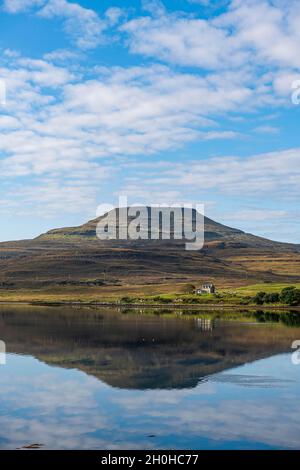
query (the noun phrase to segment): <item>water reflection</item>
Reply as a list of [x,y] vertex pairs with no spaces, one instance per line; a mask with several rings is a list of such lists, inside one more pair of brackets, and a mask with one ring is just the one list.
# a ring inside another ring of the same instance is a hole
[[300,338],[300,328],[288,326],[280,322],[268,324],[261,313],[246,324],[242,317],[238,321],[220,322],[216,313],[215,318],[201,318],[127,313],[125,315],[115,311],[62,308],[21,307],[1,306],[0,311],[0,337],[5,340],[8,352],[7,365],[0,367],[0,448],[16,448],[40,443],[45,448],[181,448],[201,449],[210,448],[299,448],[300,415],[297,404],[300,390],[299,367],[292,365],[289,352],[292,341]]
[[[196,386],[200,378],[240,364],[281,352],[289,351],[292,340],[300,338],[300,330],[276,325],[254,325],[240,322],[221,322],[216,319],[196,318],[192,315],[186,318],[135,314],[130,313],[122,314],[114,310],[99,310],[41,307],[24,307],[20,309],[13,307],[2,307],[0,311],[0,327],[1,335],[5,340],[8,351],[20,354],[30,354],[48,363],[66,368],[77,368],[86,372],[115,387],[130,389],[167,388],[183,388]],[[259,322],[263,318],[260,313]]]

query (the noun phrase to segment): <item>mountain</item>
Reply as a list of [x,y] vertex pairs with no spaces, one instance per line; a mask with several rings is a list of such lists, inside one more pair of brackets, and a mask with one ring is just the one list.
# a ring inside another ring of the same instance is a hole
[[[291,244],[276,242],[246,233],[241,230],[223,225],[205,216],[204,219],[205,241],[206,246],[227,247],[233,247],[240,248],[245,247],[271,248],[283,250],[300,250],[300,246]],[[55,241],[59,240],[63,238],[73,242],[77,239],[82,241],[93,240],[99,241],[96,236],[96,228],[98,223],[105,218],[106,214],[80,226],[63,228],[51,230],[36,239],[42,241],[50,240]],[[186,241],[183,236],[183,240],[162,240],[158,241],[152,240],[137,240],[133,241],[123,240],[105,242],[106,246],[134,247],[138,248],[147,246],[151,249],[156,245],[168,248],[176,246],[183,247]],[[141,222],[144,226],[148,226],[148,232],[147,237],[150,238],[150,228],[153,221],[152,212],[154,208],[148,207],[137,207],[135,211],[143,210],[147,210],[147,218],[141,216]],[[191,223],[191,219],[195,221],[196,211],[193,210],[184,216],[189,227]],[[171,208],[164,208],[159,211],[168,218]],[[116,208],[117,230],[122,226],[119,222],[119,210]],[[129,225],[134,220],[133,216],[128,216],[127,220]],[[180,238],[184,235],[179,232]],[[170,233],[174,234],[174,230]]]
[[[0,243],[0,289],[4,290],[26,288],[35,288],[40,289],[55,286],[59,289],[68,287],[97,288],[98,292],[120,288],[129,289],[139,286],[163,285],[171,287],[184,282],[211,280],[223,285],[240,285],[259,281],[274,282],[300,282],[300,245],[276,242],[223,225],[208,218],[204,217],[205,241],[203,249],[196,251],[186,251],[185,240],[99,240],[96,235],[96,227],[98,223],[105,220],[105,215],[77,227],[70,227],[51,230],[32,240],[28,240]],[[151,208],[141,207],[147,214],[142,221],[149,232],[148,224],[153,222]],[[117,232],[122,228],[117,210]],[[193,211],[190,216],[194,220],[197,214]],[[134,217],[128,217],[129,224]]]

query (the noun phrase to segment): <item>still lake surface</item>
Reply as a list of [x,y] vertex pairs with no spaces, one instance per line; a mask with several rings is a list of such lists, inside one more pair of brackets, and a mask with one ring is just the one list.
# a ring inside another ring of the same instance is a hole
[[42,449],[286,449],[300,449],[300,366],[292,363],[292,341],[300,339],[300,326],[295,313],[285,313],[281,315],[260,312],[248,318],[221,319],[223,313],[214,312],[213,319],[202,313],[183,315],[178,312],[120,311],[109,309],[1,305],[0,310],[0,339],[7,343],[6,365],[0,365],[0,449],[14,449],[38,443]]

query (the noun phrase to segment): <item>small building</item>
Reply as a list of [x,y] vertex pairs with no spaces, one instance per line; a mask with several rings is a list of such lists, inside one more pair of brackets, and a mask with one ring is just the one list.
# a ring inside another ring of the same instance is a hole
[[196,289],[195,293],[201,295],[201,294],[205,294],[207,293],[211,294],[215,293],[216,290],[214,284],[212,283],[204,283],[201,288],[197,289]]

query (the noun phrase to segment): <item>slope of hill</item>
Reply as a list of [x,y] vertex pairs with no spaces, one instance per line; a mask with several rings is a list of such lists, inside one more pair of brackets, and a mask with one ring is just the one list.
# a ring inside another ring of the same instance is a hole
[[[96,236],[96,226],[100,218],[88,222],[80,226],[52,230],[32,240],[0,243],[0,291],[12,289],[42,289],[53,286],[57,289],[95,289],[99,292],[132,289],[139,285],[148,286],[174,286],[182,283],[212,280],[221,285],[240,285],[258,282],[300,282],[300,246],[271,241],[218,223],[205,217],[205,245],[201,251],[185,251],[184,240],[114,240],[100,241]],[[148,209],[148,221],[151,221],[151,214]]]
[[[238,248],[243,247],[267,247],[279,250],[300,249],[300,245],[296,246],[291,244],[276,242],[246,233],[241,230],[223,225],[205,216],[204,219],[205,241],[207,247],[211,242],[216,247],[219,243],[223,247],[234,247]],[[66,239],[69,241],[75,241],[77,237],[83,241],[96,239],[96,225],[106,216],[102,216],[77,227],[69,227],[51,230],[36,239],[40,241]],[[141,210],[146,209],[148,214],[147,220],[141,216],[141,223],[149,228],[146,235],[149,240],[147,244],[144,240],[130,241],[126,240],[112,241],[108,242],[112,247],[117,246],[124,246],[122,247],[134,246],[139,247],[149,245],[150,249],[156,244],[160,246],[171,247],[178,246],[182,247],[185,242],[183,234],[178,234],[184,241],[172,240],[155,242],[154,240],[150,240],[151,236],[151,224],[152,222],[151,207],[142,207]],[[184,215],[185,219],[190,226],[191,223],[191,216],[194,221],[197,212],[194,209],[191,214]],[[169,218],[170,208],[161,209],[162,214]],[[119,212],[117,208],[116,212],[117,226],[118,231],[122,223],[119,223]],[[135,218],[128,216],[128,225]],[[170,230],[173,236],[174,231]],[[140,209],[136,208],[137,212]]]

